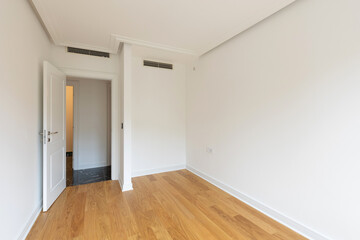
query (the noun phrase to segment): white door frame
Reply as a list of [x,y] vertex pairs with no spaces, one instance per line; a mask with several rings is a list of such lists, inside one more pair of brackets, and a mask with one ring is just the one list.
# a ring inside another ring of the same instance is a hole
[[[118,76],[114,74],[109,73],[99,72],[88,70],[84,70],[69,68],[60,68],[66,75],[68,77],[80,78],[102,80],[106,80],[111,81],[111,176],[112,180],[118,180],[120,176],[119,177],[120,163],[120,109],[119,98],[120,94],[119,87]],[[74,142],[74,151],[78,152],[78,146],[75,146],[75,140]],[[74,113],[74,123],[76,117]],[[74,112],[76,106],[74,104]],[[75,128],[74,131],[78,131]]]

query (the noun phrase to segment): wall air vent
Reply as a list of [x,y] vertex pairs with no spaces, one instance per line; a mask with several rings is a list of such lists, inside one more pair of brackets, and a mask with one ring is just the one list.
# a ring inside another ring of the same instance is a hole
[[110,54],[106,52],[95,51],[91,50],[76,48],[71,47],[67,47],[67,51],[71,53],[75,53],[79,54],[95,56],[109,58],[110,56]]
[[169,69],[173,69],[173,65],[171,64],[158,62],[146,60],[144,60],[143,64],[145,65],[143,66],[153,67],[160,68]]

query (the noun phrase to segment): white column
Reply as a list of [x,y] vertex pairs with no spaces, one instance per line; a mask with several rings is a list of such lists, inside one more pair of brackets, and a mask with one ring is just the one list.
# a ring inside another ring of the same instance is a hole
[[131,179],[132,171],[131,167],[132,153],[132,105],[131,101],[132,99],[132,48],[130,44],[124,43],[121,50],[120,55],[121,72],[120,73],[120,81],[122,81],[122,104],[121,102],[123,114],[122,116],[123,122],[122,137],[122,141],[123,146],[121,146],[122,152],[122,156],[120,170],[120,178],[119,178],[122,190],[125,191],[132,190],[132,184]]

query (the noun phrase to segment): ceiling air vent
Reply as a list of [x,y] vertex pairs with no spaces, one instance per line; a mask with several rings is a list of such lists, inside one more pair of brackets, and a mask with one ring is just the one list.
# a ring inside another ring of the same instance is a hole
[[173,69],[173,65],[171,64],[158,62],[145,60],[144,61],[143,63],[145,67],[146,66],[160,68],[169,69]]
[[67,47],[67,51],[73,53],[81,54],[86,55],[96,56],[101,57],[109,58],[110,56],[110,54],[106,52],[95,51],[91,50],[76,48],[71,47]]

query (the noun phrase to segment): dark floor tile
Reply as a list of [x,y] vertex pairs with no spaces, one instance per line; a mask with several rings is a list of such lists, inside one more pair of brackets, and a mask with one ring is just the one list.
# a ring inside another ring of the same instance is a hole
[[72,186],[73,184],[73,172],[72,161],[72,157],[66,157],[66,186]]
[[109,180],[111,180],[111,166],[87,169],[79,170],[73,170],[72,167],[72,157],[68,157],[67,160],[67,186],[86,184],[91,183]]

